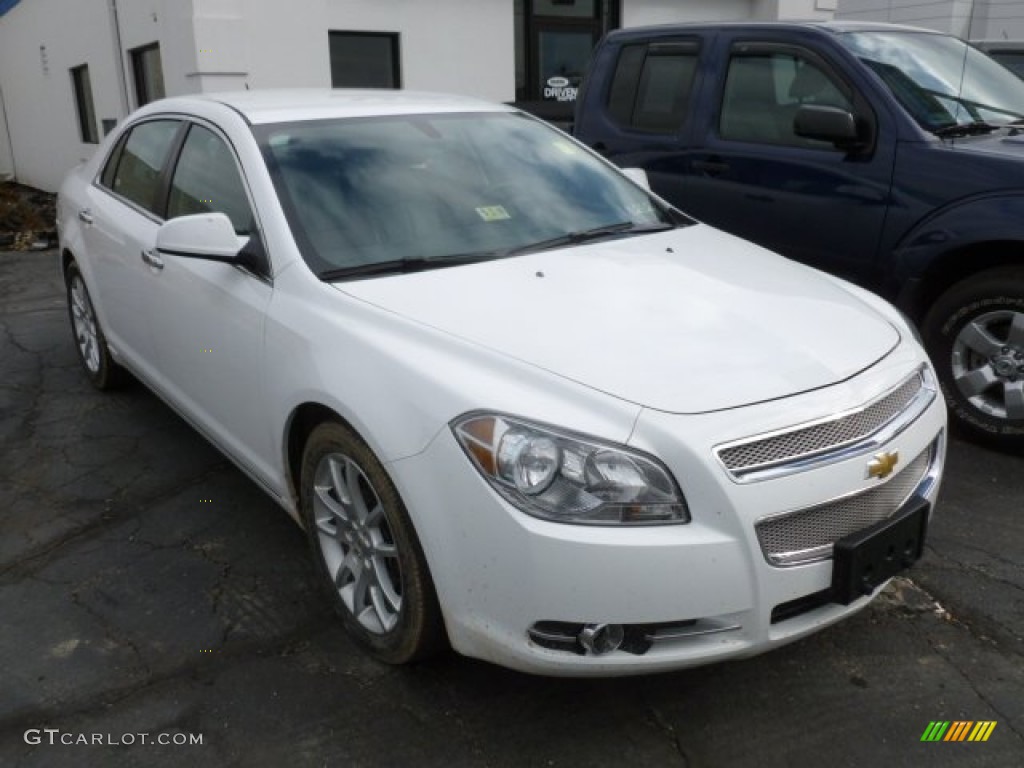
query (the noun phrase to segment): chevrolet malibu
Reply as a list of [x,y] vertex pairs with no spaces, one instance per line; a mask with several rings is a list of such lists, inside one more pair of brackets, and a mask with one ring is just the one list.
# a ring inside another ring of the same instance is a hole
[[99,389],[112,388],[130,371],[226,454],[306,530],[320,582],[354,641],[383,662],[408,663],[445,647],[524,671],[561,675],[616,675],[678,668],[755,654],[814,632],[864,607],[881,585],[920,556],[944,461],[946,416],[932,368],[904,317],[876,296],[691,220],[648,191],[642,173],[621,172],[561,132],[507,106],[408,92],[292,91],[191,96],[158,101],[132,114],[62,186],[58,206],[61,258],[74,340],[87,378]]

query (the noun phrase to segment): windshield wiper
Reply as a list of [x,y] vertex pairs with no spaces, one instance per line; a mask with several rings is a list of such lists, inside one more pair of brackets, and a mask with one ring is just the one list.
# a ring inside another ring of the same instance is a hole
[[1000,130],[1003,126],[993,124],[982,121],[974,121],[970,122],[945,126],[932,130],[932,133],[941,138],[950,138],[988,134],[995,131]]
[[661,223],[646,225],[638,225],[631,221],[623,221],[586,230],[570,232],[560,236],[518,247],[505,251],[503,255],[516,255],[546,250],[565,245],[574,245],[592,241],[619,234],[640,234],[658,232],[674,229],[677,225],[670,223]]
[[471,253],[426,258],[422,257],[409,257],[325,270],[316,274],[321,281],[329,281],[393,274],[403,274],[484,261],[504,255],[499,252],[475,252]]

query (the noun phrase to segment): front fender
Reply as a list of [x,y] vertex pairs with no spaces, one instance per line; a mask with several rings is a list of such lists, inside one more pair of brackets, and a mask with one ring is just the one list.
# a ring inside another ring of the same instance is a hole
[[899,285],[919,279],[929,271],[935,260],[943,254],[966,251],[973,245],[983,243],[1021,243],[1021,259],[1024,260],[1024,190],[1010,193],[993,193],[956,201],[934,211],[913,227],[901,240],[894,250],[895,259],[890,273],[894,284]]

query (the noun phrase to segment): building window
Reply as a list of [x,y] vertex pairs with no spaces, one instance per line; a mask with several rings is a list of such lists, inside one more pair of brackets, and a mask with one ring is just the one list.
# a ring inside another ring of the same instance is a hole
[[130,51],[135,86],[136,106],[140,107],[154,100],[164,98],[165,91],[159,47],[156,42]]
[[92,93],[88,65],[81,65],[70,70],[72,81],[78,119],[81,141],[85,143],[98,143],[99,139],[98,135],[93,98]]
[[331,31],[329,35],[329,45],[332,87],[383,88],[397,89],[401,87],[399,35],[395,33]]

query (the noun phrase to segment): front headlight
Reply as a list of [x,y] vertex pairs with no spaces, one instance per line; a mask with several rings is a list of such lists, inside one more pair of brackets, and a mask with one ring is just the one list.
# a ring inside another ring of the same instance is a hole
[[454,435],[477,469],[504,498],[521,510],[536,517],[559,522],[602,525],[645,525],[689,522],[690,518],[684,498],[666,468],[655,459],[625,447],[558,431],[509,416],[474,413],[462,417],[451,423]]

